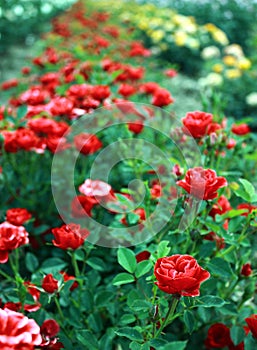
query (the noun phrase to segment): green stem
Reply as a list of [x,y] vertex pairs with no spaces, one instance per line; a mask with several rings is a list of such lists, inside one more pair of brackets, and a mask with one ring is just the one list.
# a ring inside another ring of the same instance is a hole
[[75,253],[73,250],[72,255],[72,263],[74,270],[76,278],[78,278],[80,276],[80,272],[79,269],[75,255]]
[[66,319],[65,318],[60,305],[59,301],[55,295],[54,301],[55,299],[55,302],[60,318],[62,322]]
[[173,298],[171,302],[167,313],[164,320],[159,329],[157,333],[156,334],[155,338],[156,338],[160,335],[162,331],[169,323],[171,318],[174,314],[176,307],[179,301],[179,298],[177,296],[173,296]]

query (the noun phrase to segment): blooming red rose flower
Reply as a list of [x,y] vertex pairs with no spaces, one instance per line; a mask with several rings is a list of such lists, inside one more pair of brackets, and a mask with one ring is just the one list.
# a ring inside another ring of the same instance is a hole
[[199,289],[202,282],[206,280],[210,277],[210,273],[202,268],[192,256],[188,255],[183,255],[177,254],[167,257],[159,258],[156,262],[154,269],[154,273],[157,279],[156,285],[163,291],[169,294],[174,294],[184,296],[188,296],[192,297],[200,295]]
[[159,88],[154,92],[153,97],[151,103],[156,106],[158,107],[162,107],[170,104],[174,102],[174,100],[169,92],[165,89]]
[[221,195],[216,204],[214,204],[209,214],[211,216],[214,218],[216,214],[221,215],[231,210],[232,208],[229,201],[228,200],[224,195]]
[[91,90],[91,94],[92,98],[96,100],[101,101],[107,98],[111,95],[111,92],[109,86],[101,85],[96,85],[98,86],[93,86]]
[[11,208],[13,209],[8,209],[6,213],[6,220],[13,225],[17,226],[21,226],[22,225],[29,220],[32,216],[30,212],[27,209],[23,208]]
[[142,121],[138,120],[139,121],[131,122],[127,123],[128,127],[129,130],[134,133],[137,134],[141,133],[144,128],[144,125]]
[[28,124],[29,128],[41,136],[44,135],[49,135],[62,137],[64,133],[68,132],[69,126],[66,122],[58,122],[52,119],[47,118],[43,117],[39,117],[31,120],[29,120]]
[[45,101],[48,95],[48,93],[38,86],[33,86],[28,90],[22,93],[20,97],[20,101],[23,103],[24,103],[35,106],[36,105],[43,104]]
[[241,269],[241,275],[248,277],[249,276],[252,274],[252,270],[251,265],[250,263],[247,263],[243,265]]
[[69,249],[69,248],[74,250],[78,248],[82,245],[89,234],[89,231],[85,229],[81,229],[80,225],[72,223],[69,223],[71,224],[61,226],[60,228],[56,228],[52,229],[52,232],[55,238],[52,242],[57,247],[64,250]]
[[56,336],[59,332],[60,331],[60,327],[58,323],[53,319],[48,319],[44,321],[40,328],[42,336],[46,338],[52,338]]
[[184,189],[191,195],[199,199],[207,200],[211,200],[217,197],[218,193],[217,194],[218,189],[223,188],[221,187],[227,186],[227,180],[223,177],[218,177],[215,171],[210,169],[204,169],[201,167],[196,167],[188,170],[186,174],[185,179],[177,181],[176,184]]
[[22,314],[8,309],[0,310],[0,346],[1,350],[12,350],[20,349],[33,350],[36,345],[40,345],[42,341],[42,338],[40,334],[40,328],[33,319],[30,319]]
[[216,323],[211,326],[208,331],[207,337],[205,341],[205,346],[209,349],[216,348],[221,349],[226,347],[232,345],[232,342],[230,336],[230,329],[225,325],[221,323]]
[[54,293],[57,289],[58,291],[58,280],[55,279],[52,274],[47,274],[43,279],[42,284],[42,288],[48,293]]
[[183,126],[184,124],[183,130],[186,134],[195,138],[200,138],[206,135],[207,135],[209,125],[211,125],[213,117],[213,115],[212,114],[200,111],[196,111],[192,112],[188,112],[184,118],[182,118]]
[[101,148],[102,148],[102,142],[98,139],[96,135],[92,134],[85,133],[77,135],[74,138],[74,142],[75,146],[79,152],[85,155],[93,154]]
[[245,319],[246,322],[253,336],[253,337],[257,339],[257,314],[254,314],[249,317]]
[[23,128],[16,130],[15,135],[16,139],[16,143],[18,147],[18,148],[23,149],[27,151],[31,150],[34,148],[36,148],[39,143],[39,139],[35,133],[31,130]]
[[152,94],[159,89],[160,89],[160,87],[157,83],[153,82],[147,82],[142,84],[141,84],[139,88],[139,91],[146,94]]
[[91,212],[92,208],[99,202],[93,197],[91,197],[83,195],[77,195],[72,201],[71,206],[72,216],[76,218],[83,217],[86,215],[92,216]]
[[11,224],[8,222],[3,222],[0,226],[0,263],[6,263],[8,260],[8,255],[9,251],[13,250],[25,244],[29,244],[28,233],[23,226],[15,226]]
[[148,260],[151,255],[152,254],[148,251],[145,250],[141,252],[136,255],[136,259],[137,263],[142,262],[140,261]]
[[243,123],[244,124],[238,124],[240,125],[233,124],[231,130],[234,134],[238,135],[242,136],[240,135],[245,135],[251,132],[250,128],[247,124]]
[[52,99],[48,106],[51,114],[52,114],[52,116],[69,115],[71,114],[74,107],[74,102],[69,99],[65,97],[54,97],[56,98]]
[[118,90],[118,93],[122,95],[125,99],[126,98],[136,93],[136,88],[133,86],[129,84],[124,83],[122,84],[121,84]]

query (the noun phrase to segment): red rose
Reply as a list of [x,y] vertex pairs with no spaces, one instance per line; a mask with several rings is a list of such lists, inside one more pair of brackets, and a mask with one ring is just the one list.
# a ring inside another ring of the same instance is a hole
[[257,209],[257,206],[252,205],[247,203],[241,203],[243,204],[239,204],[237,207],[238,210],[245,209],[245,213],[242,213],[241,216],[247,216],[252,213],[253,210]]
[[42,288],[48,293],[54,293],[57,289],[58,291],[58,280],[55,279],[52,274],[47,274],[43,279],[42,284]]
[[19,349],[34,350],[35,345],[41,345],[42,339],[40,333],[40,328],[33,319],[30,319],[22,314],[11,310],[5,309],[4,310],[0,309],[0,344],[1,350],[14,350]]
[[211,216],[214,218],[216,214],[221,215],[231,210],[232,208],[229,201],[228,200],[223,194],[218,200],[216,204],[214,204],[209,214]]
[[245,135],[249,133],[250,133],[251,130],[250,129],[248,125],[244,123],[245,124],[238,124],[240,125],[233,124],[231,130],[234,134],[239,135]]
[[17,130],[16,129],[15,135],[18,148],[23,149],[27,151],[31,150],[34,148],[36,148],[39,143],[39,139],[36,134],[31,130],[22,128]]
[[142,121],[138,120],[139,121],[131,122],[127,123],[128,127],[129,130],[134,133],[137,134],[141,133],[144,127],[144,123],[143,125]]
[[89,231],[85,229],[81,229],[80,225],[79,225],[71,223],[70,224],[61,226],[60,228],[56,228],[52,229],[52,232],[55,238],[52,242],[57,247],[65,250],[69,248],[73,249],[74,250],[78,248],[82,245],[89,234]]
[[138,263],[142,261],[147,260],[148,260],[151,255],[152,254],[148,251],[145,250],[141,252],[136,255],[137,264]]
[[235,140],[232,138],[230,138],[227,143],[226,146],[227,149],[233,149],[236,145],[236,140]]
[[32,87],[28,90],[22,93],[20,97],[20,101],[23,103],[25,103],[31,105],[36,105],[43,104],[48,95],[45,90],[44,92],[41,87],[35,86],[33,87]]
[[53,319],[49,319],[44,321],[40,328],[41,332],[42,335],[47,338],[52,338],[56,336],[59,332],[60,331],[60,327],[58,323]]
[[248,277],[249,276],[252,274],[252,270],[251,265],[250,263],[247,263],[243,265],[241,269],[241,275]]
[[2,134],[4,138],[4,147],[6,152],[15,153],[18,151],[18,145],[16,139],[16,132],[14,131],[3,131]]
[[118,90],[118,93],[122,95],[125,98],[130,96],[136,93],[136,88],[133,86],[132,85],[123,83],[124,84],[121,84]]
[[221,323],[216,323],[209,328],[207,337],[205,341],[205,344],[208,349],[217,348],[221,349],[222,348],[232,345],[232,342],[230,336],[230,332],[229,328],[225,325]]
[[183,188],[190,194],[195,197],[199,199],[207,200],[211,200],[217,197],[218,193],[217,194],[218,189],[223,187],[227,185],[227,180],[223,177],[217,177],[216,172],[210,169],[204,169],[201,167],[196,167],[188,170],[184,180],[180,180],[176,182],[177,185]]
[[172,78],[176,76],[177,76],[178,73],[177,72],[175,69],[168,69],[164,72],[166,76]]
[[92,86],[91,94],[92,98],[96,100],[101,101],[107,98],[111,95],[111,92],[109,86],[102,85],[98,85],[93,87]]
[[6,211],[6,220],[13,225],[17,226],[21,226],[22,225],[30,219],[32,215],[31,214],[27,209],[23,208],[13,208]]
[[92,154],[99,150],[101,147],[102,149],[102,143],[95,135],[86,133],[81,134],[77,135],[74,138],[74,142],[75,146],[79,152],[85,155]]
[[140,85],[139,90],[141,92],[147,94],[152,94],[159,89],[160,89],[160,87],[157,83],[153,82],[146,82],[148,83],[144,83]]
[[202,282],[206,280],[210,277],[210,273],[202,268],[192,256],[188,255],[183,255],[178,254],[171,256],[157,259],[154,269],[154,273],[157,279],[156,285],[163,291],[169,294],[175,294],[183,296],[190,296],[192,297],[200,295],[199,289]]
[[209,232],[208,234],[203,236],[203,239],[211,241],[215,241],[216,245],[216,246],[218,250],[226,248],[225,247],[225,241],[223,237],[219,237],[215,232]]
[[28,233],[23,226],[15,226],[7,222],[3,222],[0,226],[0,263],[6,263],[8,260],[8,252],[17,248],[25,244],[29,243],[28,234]]
[[249,328],[252,333],[253,337],[257,339],[257,314],[254,314],[249,317],[245,319],[246,322]]
[[15,79],[13,79],[3,82],[1,86],[2,90],[7,90],[17,86],[18,84],[18,80],[14,78]]
[[161,107],[168,105],[174,102],[174,100],[169,92],[165,89],[160,88],[156,90],[153,95],[152,101],[151,103],[156,106]]
[[212,114],[200,111],[195,111],[193,112],[188,112],[184,118],[182,118],[182,123],[183,121],[184,126],[183,130],[186,134],[195,138],[200,138],[206,135],[207,135],[209,125],[211,125],[213,117],[213,115]]
[[54,97],[56,98],[52,99],[49,105],[49,109],[52,115],[54,116],[65,115],[69,115],[71,114],[74,107],[74,102],[65,97]]
[[69,275],[64,271],[60,271],[60,273],[63,277],[64,282],[66,282],[70,280],[74,280],[74,283],[71,285],[70,290],[71,291],[72,291],[78,287],[79,285],[77,281],[75,280],[75,276]]

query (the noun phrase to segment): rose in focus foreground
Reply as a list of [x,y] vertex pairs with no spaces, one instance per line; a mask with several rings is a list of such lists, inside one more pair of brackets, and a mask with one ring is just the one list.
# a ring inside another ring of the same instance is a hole
[[218,177],[215,171],[211,169],[204,169],[201,167],[196,167],[188,170],[186,174],[185,179],[177,181],[177,185],[183,188],[190,194],[198,199],[209,200],[215,199],[218,195],[217,191],[222,187],[227,186],[227,180],[223,177]]
[[0,346],[1,350],[22,349],[30,350],[34,349],[34,345],[41,345],[42,339],[40,333],[40,329],[34,320],[28,318],[22,314],[12,311],[8,309],[0,310]]
[[159,258],[155,264],[154,273],[157,279],[156,285],[163,291],[169,294],[174,294],[182,296],[188,296],[192,297],[200,295],[199,289],[202,282],[206,280],[210,277],[210,273],[202,268],[192,256],[188,255],[183,255],[178,254],[167,257]]

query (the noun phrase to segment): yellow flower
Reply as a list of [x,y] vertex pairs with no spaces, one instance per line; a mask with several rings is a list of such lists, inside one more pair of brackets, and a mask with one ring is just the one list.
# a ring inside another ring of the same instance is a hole
[[207,31],[212,32],[216,30],[217,28],[214,24],[210,23],[208,23],[203,26],[205,27]]
[[236,79],[240,77],[241,77],[242,74],[240,70],[238,69],[228,69],[225,73],[226,77],[229,79]]
[[216,64],[214,64],[212,68],[212,70],[216,73],[221,73],[223,70],[223,65],[218,63]]
[[219,29],[217,28],[216,30],[212,32],[213,39],[218,42],[222,45],[227,45],[229,42],[227,37],[225,33]]
[[165,35],[165,32],[162,30],[156,30],[152,32],[151,37],[154,42],[158,42],[162,40]]
[[184,46],[186,42],[187,38],[187,34],[185,32],[181,31],[178,31],[174,33],[174,40],[176,45],[179,46]]
[[223,58],[223,62],[228,66],[235,66],[237,64],[237,60],[234,56],[230,55],[225,56]]
[[187,43],[188,45],[187,46],[193,49],[198,49],[200,47],[200,43],[199,40],[198,40],[194,38],[188,38]]
[[237,65],[239,69],[246,70],[248,70],[251,66],[251,62],[250,60],[246,58],[243,58],[238,61],[238,65]]

